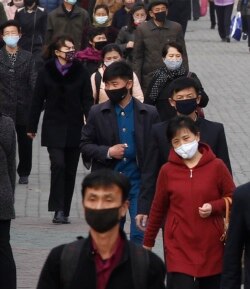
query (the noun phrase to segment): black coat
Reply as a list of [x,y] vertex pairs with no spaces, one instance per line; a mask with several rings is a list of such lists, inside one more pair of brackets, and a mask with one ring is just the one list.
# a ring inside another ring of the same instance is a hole
[[[82,130],[81,144],[80,145],[84,158],[89,160],[92,159],[92,171],[103,168],[114,168],[118,161],[114,159],[107,159],[107,154],[109,147],[120,143],[117,119],[114,107],[109,100],[106,102],[93,106],[90,111],[87,123]],[[140,169],[142,168],[149,139],[149,132],[153,124],[159,121],[158,113],[154,107],[142,103],[134,98],[134,109],[136,150],[138,165]]]
[[34,89],[37,75],[35,67],[35,63],[31,53],[27,51],[20,49],[17,54],[17,58],[13,68],[10,61],[7,52],[4,46],[0,51],[0,112],[6,114],[12,118],[16,124],[21,125],[27,125],[29,112],[32,96]]
[[[167,162],[170,148],[171,148],[166,136],[167,126],[168,122],[161,122],[153,126],[151,132],[151,136],[147,151],[144,165],[142,173],[142,182],[141,189],[138,201],[138,214],[149,214],[150,209],[154,196],[156,183],[159,172],[162,165]],[[220,123],[213,122],[206,119],[199,118],[196,122],[199,128],[200,132],[200,138],[201,142],[207,143],[211,148],[217,157],[223,160],[230,172],[231,172],[231,168],[226,139],[223,125]]]
[[39,72],[31,108],[28,128],[28,132],[36,133],[41,112],[45,102],[45,109],[42,128],[42,146],[61,148],[70,147],[78,147],[80,142],[81,129],[83,124],[83,116],[87,118],[89,110],[93,103],[93,98],[90,77],[86,69],[80,62],[74,61],[67,74],[63,76],[57,69],[54,58],[46,63],[45,67]]
[[242,256],[244,250],[244,289],[250,289],[250,182],[237,188],[233,196],[233,202],[228,233],[228,236],[225,249],[224,260],[224,264],[222,278],[221,289],[241,289],[241,281]]
[[[96,273],[93,250],[91,250],[91,242],[89,237],[84,243],[83,248],[80,254],[80,258],[81,262],[78,264],[75,275],[71,284],[68,289],[96,289]],[[50,253],[43,268],[37,288],[38,289],[58,289],[62,288],[60,285],[60,259],[64,245],[54,248]],[[113,270],[108,282],[107,289],[135,289],[133,283],[131,267],[131,260],[128,241],[125,241],[124,252],[121,260],[117,267]],[[143,289],[164,289],[165,270],[164,265],[160,258],[151,252],[149,252],[149,268],[148,273],[147,288],[140,288]]]

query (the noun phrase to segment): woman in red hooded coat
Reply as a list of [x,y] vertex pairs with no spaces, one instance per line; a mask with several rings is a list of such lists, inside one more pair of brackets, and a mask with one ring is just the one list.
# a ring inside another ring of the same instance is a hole
[[173,147],[170,153],[168,162],[162,167],[158,177],[156,192],[150,213],[144,239],[144,247],[149,249],[153,247],[158,232],[165,220],[164,233],[164,247],[167,270],[170,274],[168,280],[168,289],[220,289],[220,275],[222,271],[222,264],[224,245],[221,239],[224,227],[223,222],[223,216],[225,212],[225,201],[222,197],[231,197],[235,186],[229,171],[222,161],[216,157],[208,145],[199,143],[199,131],[192,119],[185,116],[177,116],[169,122],[167,136]]

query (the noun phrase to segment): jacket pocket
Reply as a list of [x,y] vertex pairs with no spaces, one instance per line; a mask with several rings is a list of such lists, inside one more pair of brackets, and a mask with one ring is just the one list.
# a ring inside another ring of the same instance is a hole
[[166,229],[169,231],[167,233],[170,239],[173,239],[174,237],[174,233],[178,225],[178,220],[175,219],[177,218],[173,217],[172,222],[171,221],[168,227],[167,225]]

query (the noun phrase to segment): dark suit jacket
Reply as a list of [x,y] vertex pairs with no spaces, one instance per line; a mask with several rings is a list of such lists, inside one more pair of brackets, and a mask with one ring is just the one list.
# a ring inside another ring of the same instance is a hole
[[[168,160],[168,156],[170,148],[166,135],[167,126],[168,122],[162,122],[153,126],[151,131],[151,135],[142,172],[142,182],[141,189],[138,201],[138,214],[149,214],[151,204],[153,200],[157,178],[161,167]],[[220,123],[212,122],[202,118],[198,118],[197,122],[196,122],[200,130],[200,138],[201,142],[207,143],[211,148],[217,157],[223,160],[231,173],[231,168],[227,145],[224,129],[223,125]]]
[[250,182],[237,188],[233,196],[233,204],[232,208],[229,228],[228,233],[228,238],[226,243],[224,259],[224,265],[222,277],[221,289],[241,289],[241,279],[242,257],[243,251],[245,248],[244,257],[244,266],[245,270],[244,283],[244,289],[250,289]]
[[[90,111],[87,123],[82,130],[81,142],[80,146],[84,159],[92,160],[92,171],[104,168],[109,168],[113,169],[117,163],[117,160],[113,159],[107,159],[107,154],[109,147],[120,143],[117,119],[114,107],[109,100],[106,102],[93,106]],[[135,128],[136,150],[139,168],[142,168],[145,157],[146,149],[149,139],[149,132],[153,124],[157,123],[160,119],[156,110],[153,106],[143,104],[134,98],[134,116]]]

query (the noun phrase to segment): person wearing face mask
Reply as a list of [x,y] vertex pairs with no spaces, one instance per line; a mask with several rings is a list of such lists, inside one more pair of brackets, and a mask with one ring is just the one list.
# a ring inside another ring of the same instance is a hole
[[123,0],[123,7],[122,7],[114,14],[112,22],[112,26],[118,29],[119,30],[124,26],[128,24],[128,22],[129,14],[132,8],[136,1],[134,0]]
[[144,247],[150,250],[153,246],[159,229],[164,225],[164,248],[166,264],[168,273],[167,284],[167,289],[178,289],[182,288],[189,289],[221,289],[220,285],[224,248],[223,236],[224,232],[224,222],[223,218],[226,208],[224,197],[232,197],[235,185],[229,171],[222,160],[218,159],[208,145],[200,142],[200,136],[198,128],[193,120],[187,116],[177,116],[168,122],[167,137],[171,145],[168,161],[161,169],[158,177],[155,195],[150,212],[143,243]]
[[107,39],[104,28],[93,28],[88,32],[89,46],[83,50],[76,53],[76,58],[84,63],[85,66],[88,70],[90,75],[91,75],[96,72],[100,65],[101,65],[102,59],[102,51],[103,47],[107,44]]
[[131,90],[133,86],[133,72],[130,66],[124,61],[116,61],[108,66],[104,71],[103,80],[105,84],[105,90],[109,100],[91,108],[86,125],[83,127],[80,147],[82,153],[87,159],[92,160],[92,171],[108,168],[124,173],[130,180],[132,186],[129,196],[130,204],[129,211],[131,219],[130,234],[130,239],[136,243],[141,244],[143,237],[143,233],[136,228],[135,221],[135,215],[137,211],[137,200],[139,192],[141,180],[141,171],[144,161],[145,153],[148,142],[149,133],[153,124],[159,121],[158,113],[154,107],[143,104],[131,95]]
[[[91,81],[93,92],[93,96],[95,100],[95,103],[100,103],[104,102],[108,100],[108,96],[105,90],[105,83],[104,83],[102,78],[106,68],[111,64],[114,62],[122,60],[123,54],[122,56],[122,52],[120,48],[117,44],[107,44],[102,50],[102,57],[103,61],[102,65],[98,68],[97,72],[91,75]],[[142,90],[138,79],[135,73],[133,73],[133,80],[132,95],[136,98],[142,102],[143,102],[144,98]]]
[[93,27],[105,28],[105,35],[106,33],[108,43],[112,43],[115,42],[116,36],[117,38],[118,30],[117,29],[111,26],[111,22],[109,10],[108,6],[104,4],[100,4],[95,6],[93,16]]
[[186,49],[181,24],[168,20],[167,16],[168,12],[168,4],[167,0],[150,0],[148,7],[149,15],[151,18],[149,21],[145,22],[138,26],[135,32],[135,39],[133,53],[133,68],[138,77],[142,87],[143,92],[146,94],[148,86],[152,79],[155,70],[162,67],[162,61],[161,52],[164,45],[168,42],[176,42],[180,44],[183,50],[183,63],[186,68],[188,68],[188,62]]
[[48,14],[47,29],[45,39],[46,44],[49,45],[52,41],[55,36],[65,34],[71,35],[73,39],[75,44],[75,48],[77,51],[81,49],[86,47],[87,45],[86,39],[83,37],[88,29],[90,25],[90,21],[88,12],[82,8],[77,5],[77,0],[64,0],[62,4],[57,8],[52,11]]
[[39,0],[40,4],[40,6],[46,9],[48,13],[52,11],[57,8],[61,3],[62,5],[63,0]]
[[20,25],[22,30],[22,34],[21,38],[19,42],[20,47],[32,53],[36,62],[38,68],[43,65],[42,54],[42,49],[44,45],[45,41],[45,37],[47,22],[47,13],[44,8],[38,6],[39,2],[38,0],[23,0],[24,7],[17,9],[15,16],[15,20],[17,20]]
[[21,29],[18,23],[14,20],[9,20],[0,27],[1,35],[5,44],[5,45],[0,51],[0,112],[4,113],[12,118],[15,124],[17,135],[19,162],[17,169],[17,172],[19,176],[19,184],[28,184],[28,178],[30,174],[32,166],[32,141],[27,137],[26,132],[31,99],[33,94],[37,75],[35,67],[35,62],[31,53],[20,48],[18,44],[21,34]]
[[203,111],[200,109],[207,106],[209,99],[206,93],[203,88],[201,83],[196,74],[187,70],[183,63],[183,53],[182,46],[175,42],[171,42],[164,45],[162,52],[163,66],[155,71],[152,81],[149,85],[148,90],[145,96],[145,103],[155,105],[157,109],[162,122],[170,119],[176,115],[176,110],[172,107],[168,101],[168,88],[173,80],[179,77],[185,76],[190,77],[196,80],[199,86],[199,95],[202,97],[197,108],[200,116],[204,116]]
[[129,12],[128,17],[128,22],[126,26],[122,27],[119,33],[115,42],[115,43],[119,45],[123,52],[124,57],[128,63],[132,65],[133,51],[135,35],[135,31],[137,27],[141,24],[146,21],[147,17],[147,11],[143,3],[136,3],[131,9]]
[[53,248],[47,257],[40,276],[37,289],[60,289],[64,288],[71,289],[138,289],[165,289],[165,270],[163,262],[157,255],[142,248],[127,240],[125,232],[120,229],[119,222],[126,214],[128,210],[129,204],[128,198],[130,186],[129,180],[122,174],[109,170],[101,170],[90,174],[85,177],[82,184],[82,204],[86,221],[89,227],[89,234],[87,238],[82,238],[70,243]]
[[48,205],[48,210],[55,212],[52,222],[58,224],[66,224],[70,223],[69,219],[71,203],[74,189],[76,173],[79,159],[80,152],[79,148],[81,129],[85,118],[87,118],[90,108],[93,104],[93,98],[89,74],[87,70],[79,61],[75,60],[75,50],[73,38],[69,36],[63,35],[55,38],[46,51],[46,57],[48,60],[45,65],[39,72],[33,97],[28,121],[27,134],[32,140],[36,137],[40,115],[44,108],[44,114],[42,128],[41,145],[47,147],[51,164],[51,180],[50,193]]
[[[177,115],[186,115],[195,121],[200,133],[200,140],[209,145],[216,157],[221,159],[232,174],[232,172],[225,133],[223,124],[211,121],[200,117],[197,113],[197,106],[201,100],[198,83],[194,79],[186,77],[179,77],[170,84],[168,94],[169,98],[168,100],[176,111]],[[169,142],[166,135],[169,121],[164,121],[152,126],[149,142],[147,148],[144,166],[142,172],[142,184],[138,200],[137,225],[141,230],[145,230],[149,213],[156,189],[156,184],[160,169],[167,162],[169,154],[170,148]]]

